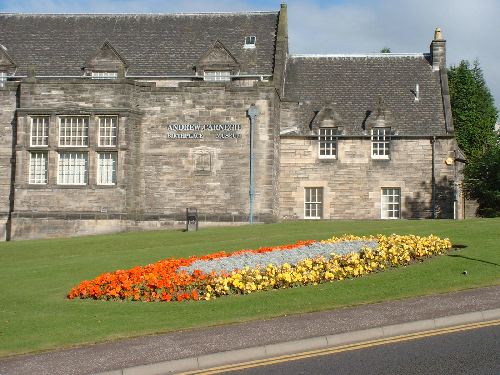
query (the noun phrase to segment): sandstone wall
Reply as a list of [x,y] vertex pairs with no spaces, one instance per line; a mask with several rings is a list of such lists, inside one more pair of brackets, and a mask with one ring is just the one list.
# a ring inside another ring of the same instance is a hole
[[15,118],[16,98],[17,84],[8,82],[5,86],[0,88],[0,178],[0,240],[5,240],[7,235],[7,223],[10,206],[11,182],[11,162],[13,151],[13,139],[15,132]]
[[[338,145],[338,159],[318,159],[318,140],[295,137],[282,137],[281,142],[281,159],[280,184],[281,188],[280,211],[280,218],[291,219],[304,218],[304,187],[324,187],[324,202],[323,219],[377,219],[381,217],[381,187],[397,187],[401,189],[401,218],[431,218],[432,203],[432,150],[430,139],[393,139],[391,143],[391,160],[371,160],[371,139],[351,138],[340,139]],[[454,157],[454,143],[452,139],[437,139],[435,147],[436,198],[437,207],[436,214],[438,218],[453,218],[453,193],[454,165],[446,165],[446,159]]]

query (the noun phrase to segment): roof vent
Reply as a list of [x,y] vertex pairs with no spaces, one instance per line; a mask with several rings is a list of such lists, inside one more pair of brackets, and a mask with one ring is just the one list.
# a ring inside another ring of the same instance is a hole
[[415,91],[411,90],[414,95],[414,101],[417,102],[420,100],[420,88],[418,82],[415,86]]
[[244,48],[255,48],[256,46],[256,36],[246,36],[245,39]]

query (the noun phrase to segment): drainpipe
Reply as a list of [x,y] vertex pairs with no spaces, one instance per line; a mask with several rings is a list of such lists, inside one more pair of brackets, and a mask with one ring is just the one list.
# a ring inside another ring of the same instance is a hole
[[254,156],[253,145],[254,139],[253,130],[255,126],[255,122],[257,117],[260,113],[258,109],[255,104],[251,104],[247,112],[248,116],[250,119],[250,128],[249,132],[250,138],[250,149],[249,154],[250,166],[249,164],[250,169],[249,174],[250,174],[249,179],[250,179],[249,184],[249,223],[253,223],[254,196]]
[[431,140],[432,150],[432,178],[431,182],[432,186],[432,219],[436,219],[436,196],[435,175],[435,144],[436,138],[434,135]]

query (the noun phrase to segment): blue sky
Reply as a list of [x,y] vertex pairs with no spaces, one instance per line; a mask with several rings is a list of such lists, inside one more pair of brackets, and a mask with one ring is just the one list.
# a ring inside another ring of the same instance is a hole
[[[333,0],[288,0],[289,19],[290,49],[292,53],[350,53],[377,52],[384,46],[390,47],[393,52],[427,52],[436,26],[440,26],[447,41],[448,64],[456,64],[462,59],[479,60],[487,82],[495,98],[497,107],[500,107],[500,70],[497,65],[500,60],[500,50],[498,40],[500,33],[500,0],[478,0],[474,3],[469,0],[411,0],[407,1],[389,0],[353,0],[349,1]],[[281,0],[174,0],[92,0],[84,1],[62,0],[0,0],[0,12],[88,13],[169,12],[197,12],[263,10],[278,10]]]

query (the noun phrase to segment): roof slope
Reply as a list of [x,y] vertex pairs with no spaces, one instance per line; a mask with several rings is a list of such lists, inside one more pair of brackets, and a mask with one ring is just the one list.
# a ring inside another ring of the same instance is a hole
[[[332,107],[342,120],[342,126],[346,135],[362,135],[367,122],[374,121],[382,101],[389,125],[400,135],[446,135],[439,72],[433,72],[427,55],[420,54],[408,55],[388,55],[344,56],[291,56],[287,62],[284,100],[302,102],[295,111],[300,133],[307,133],[314,115],[326,105]],[[419,85],[420,100],[415,101],[415,84]]]
[[[37,75],[82,75],[81,68],[104,42],[108,41],[129,64],[128,75],[190,75],[194,73],[193,67],[200,58],[219,39],[239,62],[242,74],[272,74],[278,12],[250,13],[153,14],[97,15],[60,15],[0,14],[0,44],[5,45],[13,59],[18,62],[19,68],[17,74],[26,74],[28,65],[36,65]],[[255,49],[243,49],[244,38],[251,35],[257,36]]]

